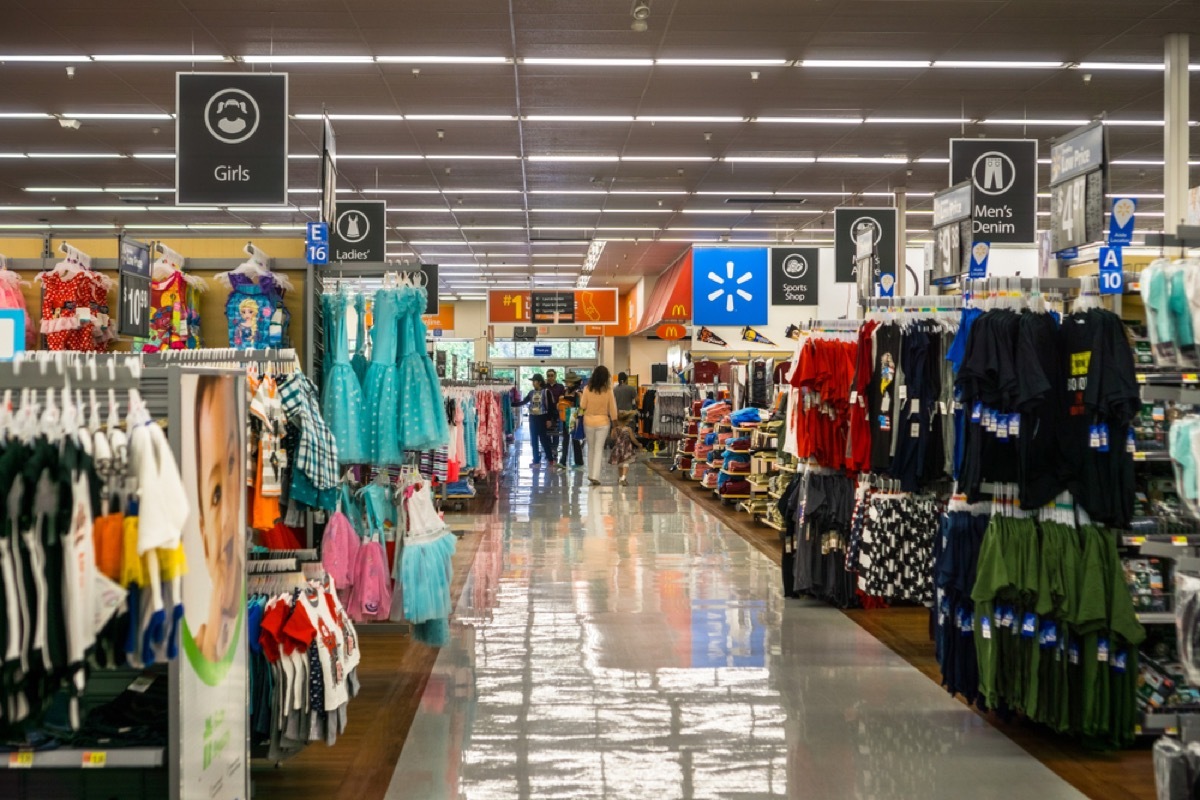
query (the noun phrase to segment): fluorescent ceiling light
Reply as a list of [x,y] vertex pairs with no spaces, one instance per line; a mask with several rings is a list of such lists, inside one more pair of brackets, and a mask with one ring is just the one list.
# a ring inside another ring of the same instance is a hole
[[46,187],[37,186],[33,187],[26,187],[23,191],[34,193],[102,193],[106,190],[96,187]]
[[85,55],[0,55],[0,62],[53,63],[77,63],[90,61],[90,57]]
[[733,58],[729,59],[713,58],[659,58],[654,60],[655,65],[671,66],[787,66],[790,62],[785,59],[745,59]]
[[[329,119],[335,121],[401,121],[405,119],[404,115],[400,114],[328,114]],[[294,119],[305,121],[318,121],[324,119],[326,115],[306,113],[307,114],[296,114],[292,115]]]
[[175,153],[134,153],[132,158],[147,160],[175,160]]
[[157,63],[189,63],[212,62],[224,62],[232,60],[226,56],[215,54],[134,54],[132,55],[93,55],[92,59],[97,62]]
[[757,156],[726,156],[721,159],[727,162],[757,163],[815,163],[816,159],[812,157],[779,157]]
[[548,241],[534,241],[528,242],[532,246],[549,246],[590,245],[592,240],[586,239],[574,239],[572,240]]
[[392,227],[396,230],[404,231],[408,230],[419,231],[453,231],[460,230],[459,226],[418,225],[396,225]]
[[219,212],[221,209],[215,206],[150,206],[149,209],[158,212],[185,212],[189,213],[202,212]]
[[[671,196],[686,195],[690,193],[684,190],[612,190],[607,193],[610,195],[620,195],[627,196],[634,195],[651,196],[656,195]],[[550,191],[549,193],[553,194],[558,192]],[[577,192],[583,194],[588,192]]]
[[948,164],[950,162],[949,158],[935,157],[922,157],[917,159],[916,158],[916,163]]
[[820,215],[827,212],[819,209],[789,209],[767,208],[759,208],[749,212],[754,214],[775,215]]
[[[579,195],[584,196],[593,195],[602,196],[610,193],[600,187],[599,189],[583,190],[531,190],[527,193],[537,195]],[[617,194],[617,192],[612,192],[612,194]]]
[[611,231],[657,231],[662,229],[659,227],[646,227],[624,226],[602,226],[594,228],[594,230],[602,232]]
[[987,69],[991,68],[1000,69],[1058,69],[1064,67],[1064,62],[1058,61],[966,61],[944,60],[946,61],[933,61],[932,68],[946,68]]
[[422,213],[445,214],[451,213],[451,209],[443,206],[425,207],[389,207],[386,209],[390,213]]
[[[338,154],[338,160],[422,160],[424,157],[418,154]],[[318,158],[316,154],[309,155],[289,154],[289,159]]]
[[68,206],[47,205],[45,206],[31,205],[25,206],[0,206],[0,212],[20,212],[43,211],[64,211],[68,210]]
[[620,156],[621,162],[711,162],[717,160],[713,157],[703,156]]
[[286,64],[366,64],[373,63],[374,59],[370,56],[330,55],[249,55],[239,57],[243,63]]
[[[1106,119],[1102,121],[1105,126],[1122,127],[1163,127],[1166,123],[1162,120],[1112,120]],[[1189,124],[1195,124],[1190,122]]]
[[380,63],[429,64],[502,64],[511,63],[510,59],[500,56],[431,56],[406,55],[402,56],[377,56],[375,60]]
[[580,214],[593,214],[600,213],[602,209],[596,208],[538,208],[536,209],[530,209],[530,213],[537,213]]
[[748,121],[748,118],[741,116],[686,116],[654,115],[644,116],[640,115],[635,117],[636,122],[667,123],[677,122],[684,123],[739,123]]
[[66,153],[62,152],[48,153],[31,153],[26,154],[28,158],[49,159],[117,159],[124,158],[123,154],[115,153]]
[[675,213],[674,209],[666,208],[640,208],[636,209],[616,208],[606,208],[600,210],[604,213],[627,214],[670,214]]
[[984,119],[981,124],[987,125],[1048,126],[1079,126],[1086,125],[1091,121],[1084,119]]
[[622,123],[633,122],[635,118],[631,115],[526,115],[522,119],[533,122],[601,122]]
[[78,113],[64,112],[58,116],[69,119],[88,120],[172,120],[174,115],[167,113]]
[[46,113],[34,112],[0,112],[0,119],[48,119],[52,116]]
[[[289,153],[287,157],[290,160],[317,160],[320,156],[315,153]],[[343,155],[339,158],[356,158],[356,156],[349,156]]]
[[823,156],[816,159],[819,163],[867,164],[905,164],[909,163],[908,157],[869,157],[847,156]]
[[582,66],[654,66],[654,59],[628,58],[536,58],[524,58],[519,61],[526,65]]
[[682,209],[679,213],[686,214],[728,215],[736,215],[741,216],[749,214],[749,210],[741,209],[726,209]]
[[297,213],[317,209],[304,208],[292,206],[252,206],[248,207],[230,207],[226,210],[232,213]]
[[[363,190],[363,193],[388,194],[404,194],[439,195],[443,193],[436,189],[377,189],[368,188]],[[315,193],[319,190],[302,190],[302,191]]]
[[752,121],[759,123],[802,124],[838,124],[857,125],[863,122],[862,117],[755,117]]
[[931,66],[931,61],[907,60],[830,60],[818,59],[816,60],[803,60],[800,64],[804,67],[833,68],[906,68],[923,69]]
[[482,226],[468,225],[466,226],[461,226],[461,230],[466,231],[525,231],[525,226]]
[[1166,68],[1163,63],[1129,62],[1081,62],[1073,68],[1085,71],[1117,71],[1121,70],[1140,71],[1162,71]]
[[134,230],[187,230],[189,226],[182,224],[146,223],[134,223],[123,226],[127,229]]
[[425,155],[426,160],[467,160],[490,161],[502,161],[519,160],[519,156],[513,155],[477,155],[465,154],[445,155],[438,154],[434,155]]
[[53,229],[68,230],[113,230],[116,226],[112,224],[72,224],[54,224],[47,226]]
[[869,117],[864,121],[869,124],[967,124],[972,122],[972,119],[960,118],[918,117],[909,118],[899,117]]
[[96,206],[77,206],[75,210],[83,212],[110,212],[139,211],[146,211],[148,207],[140,205],[98,205]]
[[249,230],[255,226],[248,224],[205,223],[194,223],[188,226],[191,229],[231,230]]
[[618,156],[600,155],[532,155],[527,157],[527,160],[531,162],[617,162],[620,160]]
[[275,230],[298,231],[303,231],[307,229],[305,225],[282,224],[276,223],[263,223],[260,227],[264,230]]
[[412,121],[515,121],[517,117],[510,115],[464,114],[406,114],[405,119]]

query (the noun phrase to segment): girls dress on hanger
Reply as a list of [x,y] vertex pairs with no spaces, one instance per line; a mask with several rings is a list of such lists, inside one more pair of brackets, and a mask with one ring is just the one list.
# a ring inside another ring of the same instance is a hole
[[149,332],[148,338],[134,338],[134,350],[148,353],[167,350],[194,349],[200,347],[199,330],[199,290],[192,279],[177,268],[164,278],[152,282],[150,288],[151,294]]
[[435,449],[448,443],[449,429],[444,407],[444,397],[434,364],[425,351],[425,339],[426,329],[421,317],[426,305],[426,291],[422,288],[407,287],[401,290],[400,311],[399,376],[400,398],[399,438],[401,449],[419,451]]
[[41,331],[46,337],[48,349],[90,352],[104,352],[113,337],[108,312],[107,295],[113,281],[102,274],[63,262],[53,269],[38,276],[43,283],[43,294]]
[[364,425],[366,414],[361,386],[349,362],[347,322],[347,311],[354,300],[349,294],[340,293],[322,296],[326,323],[326,354],[331,357],[332,365],[326,372],[322,394],[322,411],[328,426],[338,444],[338,464],[361,464],[368,459],[368,450]]
[[451,611],[450,585],[452,578],[452,558],[456,548],[456,539],[434,509],[429,481],[422,481],[417,487],[412,489],[405,503],[406,507],[408,528],[401,557],[400,576],[403,592],[402,598],[405,618],[414,625],[414,637],[419,641],[435,646],[444,645],[448,638],[448,622]]
[[367,356],[367,328],[366,323],[367,299],[365,295],[360,294],[355,297],[355,305],[357,324],[357,331],[355,352],[351,360],[352,366],[361,385],[366,386],[366,374],[369,364]]
[[[22,288],[23,282],[18,273],[4,266],[0,266],[0,309],[9,310],[19,310],[25,314],[25,337],[26,349],[31,349],[35,346],[34,330],[32,320],[28,312]],[[3,263],[3,257],[0,257],[0,263]]]
[[364,382],[366,403],[366,428],[370,462],[378,466],[395,465],[403,462],[403,450],[400,445],[398,423],[400,390],[396,357],[401,295],[399,289],[382,289],[376,293],[373,309],[373,318],[371,359],[367,368]]

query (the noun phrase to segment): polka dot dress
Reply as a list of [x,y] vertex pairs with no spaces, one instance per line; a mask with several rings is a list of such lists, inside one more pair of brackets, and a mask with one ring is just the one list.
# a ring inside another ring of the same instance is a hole
[[396,358],[400,316],[400,289],[383,289],[375,294],[371,358],[367,367],[364,382],[367,413],[366,425],[370,459],[374,464],[382,466],[402,464],[403,460],[398,428],[398,410],[399,394]]
[[340,293],[322,297],[326,328],[325,380],[322,395],[322,414],[337,444],[339,464],[360,464],[368,461],[366,414],[362,389],[350,363],[347,324],[347,310],[354,301],[348,294]]

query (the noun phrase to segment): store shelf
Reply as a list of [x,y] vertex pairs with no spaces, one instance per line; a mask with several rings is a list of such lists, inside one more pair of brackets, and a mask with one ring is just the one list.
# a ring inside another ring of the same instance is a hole
[[1139,384],[1144,385],[1175,386],[1200,386],[1200,373],[1192,372],[1144,371],[1136,373],[1136,379]]
[[1200,548],[1200,534],[1180,535],[1157,534],[1147,535],[1123,534],[1120,540],[1121,545],[1128,547],[1143,547],[1148,544],[1172,545],[1179,547],[1195,546]]
[[0,758],[0,769],[148,769],[162,767],[164,763],[165,747],[132,747],[125,748],[101,749],[60,748],[53,750],[9,752],[6,758]]
[[1163,463],[1171,461],[1169,452],[1165,450],[1159,451],[1135,451],[1133,454],[1133,460],[1136,462],[1152,462]]
[[769,519],[764,517],[758,521],[764,525],[780,532],[785,532],[787,528]]
[[1145,625],[1174,625],[1175,621],[1175,615],[1171,612],[1140,612],[1136,615],[1139,622]]

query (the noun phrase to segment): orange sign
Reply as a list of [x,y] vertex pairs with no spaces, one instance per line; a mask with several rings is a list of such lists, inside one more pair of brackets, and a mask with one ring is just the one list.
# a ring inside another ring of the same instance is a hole
[[603,336],[605,333],[605,326],[599,325],[585,325],[585,336]]
[[682,339],[687,335],[687,329],[684,324],[676,323],[663,323],[656,328],[655,334],[659,339],[671,341]]
[[[575,324],[590,325],[614,325],[618,323],[618,294],[615,288],[590,288],[575,290]],[[488,295],[488,322],[492,324],[522,324],[531,321],[531,293],[527,290],[489,290]]]
[[424,315],[422,319],[428,329],[432,330],[438,329],[451,331],[455,329],[455,306],[451,304],[439,304],[439,312],[435,315]]

